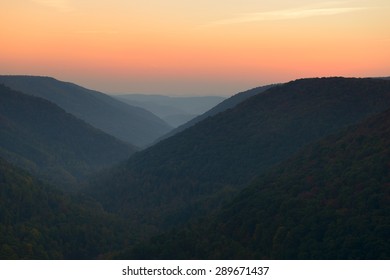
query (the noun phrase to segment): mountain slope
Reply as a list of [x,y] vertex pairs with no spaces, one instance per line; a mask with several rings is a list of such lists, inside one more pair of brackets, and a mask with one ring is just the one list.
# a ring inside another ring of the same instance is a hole
[[161,118],[174,127],[176,127],[190,120],[196,116],[204,113],[224,100],[224,97],[216,96],[205,96],[183,97],[175,97],[156,95],[124,94],[126,95],[116,95],[114,97],[128,104],[141,107],[153,113]]
[[234,107],[245,100],[251,97],[261,93],[275,85],[264,86],[255,88],[236,94],[229,98],[221,102],[217,105],[206,112],[194,118],[173,130],[169,132],[165,135],[158,140],[162,140],[172,136],[182,131],[209,117],[211,117]]
[[259,259],[390,259],[390,171],[390,110],[387,111],[341,133],[329,137],[310,146],[261,177],[249,187],[244,190],[214,217],[185,229],[161,236],[148,243],[143,244],[122,254],[119,258],[194,259],[238,259],[242,258]]
[[63,187],[69,186],[102,168],[106,168],[128,157],[137,150],[127,144],[116,139],[112,136],[104,133],[69,114],[54,104],[46,100],[17,92],[0,84],[0,156],[48,181]]
[[170,126],[153,114],[141,108],[128,105],[102,93],[84,88],[71,83],[62,82],[52,78],[46,77],[22,76],[0,76],[0,82],[12,88],[22,92],[49,100],[78,118],[83,120],[95,127],[100,129],[107,133],[112,135],[119,139],[140,147],[149,144],[159,137],[171,130]]
[[123,221],[104,212],[98,204],[86,198],[63,194],[62,192],[42,183],[27,173],[17,168],[0,158],[0,259],[91,259],[98,258],[100,253],[105,251],[118,250],[127,243],[121,243],[131,236],[128,229]]
[[159,229],[185,222],[194,217],[218,208],[225,198],[229,199],[237,190],[248,184],[251,180],[287,158],[306,145],[376,113],[383,111],[390,107],[390,81],[369,79],[324,78],[322,79],[304,79],[273,87],[244,101],[235,107],[205,120],[192,127],[141,152],[134,155],[126,164],[92,184],[90,192],[112,211],[118,211],[130,217],[137,225],[146,224]]

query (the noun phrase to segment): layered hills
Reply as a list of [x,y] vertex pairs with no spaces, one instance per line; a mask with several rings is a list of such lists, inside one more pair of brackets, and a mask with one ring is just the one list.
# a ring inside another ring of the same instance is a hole
[[59,81],[53,78],[48,77],[26,76],[0,76],[0,82],[11,88],[27,94],[43,98],[52,102],[78,118],[107,133],[112,135],[121,140],[139,147],[144,147],[171,130],[171,127],[165,122],[153,114],[144,109],[126,104],[114,98],[100,92],[87,89],[71,83]]
[[294,154],[307,145],[359,122],[365,118],[390,108],[390,81],[375,79],[320,78],[322,79],[303,79],[275,86],[244,101],[231,109],[204,120],[182,132],[132,156],[125,164],[98,178],[91,185],[88,191],[108,209],[126,216],[135,224],[158,230],[180,224],[205,213],[209,214],[255,178]]
[[[142,151],[86,123],[48,100],[22,93],[0,84],[0,259],[90,259],[94,258],[199,259],[389,259],[390,195],[389,191],[390,137],[390,80],[381,79],[315,78],[298,80],[265,88],[258,88],[236,96],[236,103],[220,105],[208,116],[184,130]],[[64,194],[58,187],[68,189],[93,174],[88,186],[79,186],[71,193]]]
[[18,92],[0,84],[0,156],[18,166],[25,169],[39,177],[58,186],[67,188],[103,168],[107,168],[114,164],[126,159],[138,149],[105,133],[78,119],[47,100]]
[[389,110],[359,124],[311,145],[260,177],[230,202],[213,217],[209,217],[198,223],[155,238],[151,242],[142,244],[117,256],[121,258],[192,259],[389,259],[390,255],[389,233],[390,227],[390,111]]

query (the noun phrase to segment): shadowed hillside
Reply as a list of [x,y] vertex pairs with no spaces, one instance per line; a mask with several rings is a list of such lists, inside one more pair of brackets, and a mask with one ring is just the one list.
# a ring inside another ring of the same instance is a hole
[[218,208],[222,203],[255,178],[298,151],[304,146],[358,122],[369,116],[385,110],[390,107],[390,81],[370,79],[321,78],[323,79],[304,79],[273,87],[244,101],[237,106],[204,121],[131,157],[127,163],[96,180],[91,184],[89,192],[102,202],[106,208],[126,215],[137,225],[146,225],[157,230],[186,222],[190,219]]
[[154,238],[151,242],[142,244],[119,255],[118,258],[193,259],[390,259],[390,238],[390,111],[383,113],[345,131],[310,146],[261,177],[244,190],[215,216],[181,230],[176,231]]
[[0,84],[0,156],[16,165],[25,169],[50,182],[62,187],[70,187],[80,180],[103,168],[106,168],[127,158],[137,150],[129,144],[124,143],[76,118],[54,104],[46,100],[17,92]]

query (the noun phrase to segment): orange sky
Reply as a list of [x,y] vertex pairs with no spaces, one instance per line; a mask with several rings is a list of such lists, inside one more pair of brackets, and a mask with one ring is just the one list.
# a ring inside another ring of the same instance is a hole
[[131,0],[4,0],[0,2],[0,74],[26,74],[51,76],[109,93],[147,93],[177,95],[207,95],[211,94],[230,95],[242,90],[269,83],[282,82],[301,77],[326,76],[390,76],[390,0],[349,0],[343,1],[297,0]]

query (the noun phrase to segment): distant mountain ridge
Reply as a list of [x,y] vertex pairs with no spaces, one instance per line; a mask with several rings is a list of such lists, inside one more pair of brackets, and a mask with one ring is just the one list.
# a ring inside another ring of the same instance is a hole
[[225,100],[225,98],[220,96],[204,96],[178,97],[159,95],[124,94],[122,95],[114,95],[114,97],[130,105],[142,107],[158,116],[174,127],[178,126],[189,121],[193,118],[203,113]]
[[160,229],[186,222],[194,217],[211,212],[219,207],[225,199],[229,199],[253,179],[294,154],[307,145],[359,122],[365,118],[390,108],[390,81],[374,79],[336,78],[301,79],[273,87],[248,99],[231,109],[206,119],[187,129],[133,156],[123,165],[91,183],[89,192],[109,209],[127,215],[137,226],[146,225],[150,228]]
[[119,139],[140,147],[146,146],[172,129],[169,125],[159,118],[151,113],[141,108],[129,105],[119,101],[105,94],[84,88],[72,83],[64,82],[49,77],[27,76],[0,76],[0,82],[11,88],[22,92],[28,94],[46,99],[56,104],[66,111],[109,134],[114,136]]
[[0,84],[0,156],[14,164],[56,185],[63,187],[68,187],[75,184],[79,180],[101,169],[126,159],[138,149],[109,135],[76,118],[56,105],[47,100],[18,92]]
[[261,93],[276,85],[267,85],[258,87],[236,94],[220,103],[206,112],[194,118],[169,132],[165,135],[158,139],[158,141],[168,138],[182,131],[209,117],[211,117],[234,107],[245,100],[251,97]]

